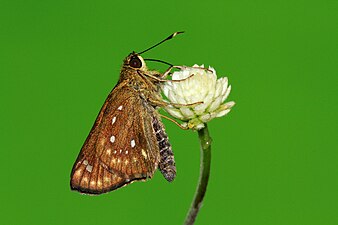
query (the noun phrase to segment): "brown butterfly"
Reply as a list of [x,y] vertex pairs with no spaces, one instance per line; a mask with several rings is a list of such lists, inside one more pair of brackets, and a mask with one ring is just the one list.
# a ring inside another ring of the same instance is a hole
[[148,70],[147,66],[144,59],[139,55],[166,41],[183,32],[176,32],[164,40],[148,49],[139,53],[134,52],[128,55],[125,59],[120,73],[120,77],[118,82],[106,99],[86,140],[77,158],[72,170],[70,184],[72,190],[76,190],[82,193],[93,194],[99,194],[111,191],[136,181],[142,181],[152,177],[157,167],[161,172],[167,181],[172,182],[176,175],[176,170],[173,152],[159,114],[157,109],[166,105],[161,96],[160,91],[161,82],[166,81],[164,78],[168,75],[172,66],[163,74],[156,71]]

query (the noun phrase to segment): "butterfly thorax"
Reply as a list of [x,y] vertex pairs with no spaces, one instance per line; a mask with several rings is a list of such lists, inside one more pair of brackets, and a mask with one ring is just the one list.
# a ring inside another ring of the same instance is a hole
[[120,74],[118,85],[131,87],[139,92],[141,96],[147,97],[150,96],[157,98],[161,98],[160,89],[160,82],[155,78],[160,78],[161,73],[157,71],[148,69],[145,62],[143,58],[136,53],[131,53],[124,61]]

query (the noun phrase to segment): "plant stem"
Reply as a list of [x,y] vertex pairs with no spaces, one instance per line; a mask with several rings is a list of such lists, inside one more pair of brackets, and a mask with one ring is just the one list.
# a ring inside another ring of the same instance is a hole
[[200,142],[200,149],[201,153],[200,160],[200,175],[196,192],[191,206],[185,221],[185,225],[193,225],[202,204],[205,195],[207,187],[210,172],[211,152],[211,137],[209,136],[209,132],[206,124],[205,123],[205,127],[198,131],[198,134]]

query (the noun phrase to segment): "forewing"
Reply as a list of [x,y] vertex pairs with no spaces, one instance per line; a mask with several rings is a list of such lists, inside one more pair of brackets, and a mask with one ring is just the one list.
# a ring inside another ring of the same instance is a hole
[[100,112],[90,133],[86,140],[74,165],[71,176],[71,188],[79,191],[83,193],[98,194],[113,190],[137,180],[144,180],[151,177],[156,169],[160,158],[156,137],[152,125],[152,114],[156,113],[153,108],[147,105],[134,89],[120,85],[115,88],[108,97]]

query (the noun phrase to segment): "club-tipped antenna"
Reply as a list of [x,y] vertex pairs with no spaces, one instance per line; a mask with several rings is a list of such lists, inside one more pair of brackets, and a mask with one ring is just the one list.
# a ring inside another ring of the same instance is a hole
[[179,31],[181,32],[176,32],[172,34],[163,40],[149,48],[137,54],[141,55],[141,54],[150,50],[166,41],[167,41],[173,38],[177,35],[185,32],[183,31]]
[[160,60],[156,59],[147,59],[149,58],[143,60],[147,61],[151,61],[158,62],[171,66],[173,66],[173,64]]

